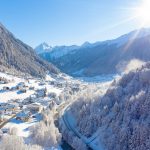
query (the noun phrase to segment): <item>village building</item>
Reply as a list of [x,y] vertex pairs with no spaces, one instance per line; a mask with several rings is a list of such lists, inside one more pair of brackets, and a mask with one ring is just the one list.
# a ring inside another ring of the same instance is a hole
[[20,82],[16,87],[17,90],[20,90],[25,87],[25,83],[24,82]]
[[51,98],[56,98],[57,96],[57,94],[53,92],[51,92],[46,95]]
[[21,112],[16,115],[16,120],[20,120],[24,122],[25,122],[29,121],[30,117],[30,116],[29,112]]
[[36,90],[36,93],[37,97],[45,97],[47,94],[47,89],[45,88],[40,89]]
[[34,90],[35,89],[32,85],[30,88],[29,86],[29,90]]
[[22,93],[26,93],[27,92],[26,88],[22,87],[24,88],[21,88],[19,92]]
[[0,84],[6,84],[10,82],[10,81],[5,78],[1,77],[0,78]]
[[10,90],[10,88],[6,86],[5,87],[4,85],[3,90],[7,91],[5,90]]
[[43,108],[41,105],[42,104],[36,103],[34,103],[29,105],[28,104],[27,108],[30,112],[34,113],[39,112],[41,112]]
[[0,107],[3,107],[7,105],[7,103],[0,103]]

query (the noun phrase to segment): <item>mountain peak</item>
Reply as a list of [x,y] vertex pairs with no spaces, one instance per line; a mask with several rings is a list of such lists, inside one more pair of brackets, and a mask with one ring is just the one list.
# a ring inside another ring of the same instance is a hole
[[42,53],[46,51],[51,51],[52,49],[52,47],[48,44],[45,42],[41,43],[39,46],[38,45],[35,49],[37,53],[38,54]]
[[49,44],[45,42],[41,43],[42,46],[49,47]]
[[91,43],[87,41],[85,42],[80,46],[85,47],[86,47],[90,45],[91,45]]

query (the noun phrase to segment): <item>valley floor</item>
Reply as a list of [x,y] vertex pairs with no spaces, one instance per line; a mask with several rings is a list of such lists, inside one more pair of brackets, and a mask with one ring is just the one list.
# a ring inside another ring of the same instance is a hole
[[77,92],[86,90],[87,87],[95,85],[104,93],[111,82],[110,78],[108,78],[109,82],[104,82],[108,80],[105,78],[102,83],[95,83],[95,84],[77,80],[65,75],[60,75],[56,76],[52,75],[47,75],[45,79],[41,80],[41,79],[30,78],[18,77],[14,76],[4,73],[0,73],[0,126],[3,134],[9,134],[9,130],[13,128],[17,128],[17,132],[16,135],[25,138],[26,143],[30,143],[30,127],[35,125],[42,120],[41,112],[46,109],[57,110],[57,113],[63,115],[64,120],[64,125],[68,128],[67,126],[71,127],[71,131],[76,132],[77,136],[83,140],[83,142],[93,149],[96,150],[102,146],[100,145],[96,147],[94,143],[96,140],[96,134],[89,139],[87,139],[79,133],[76,129],[75,121],[72,115],[67,111],[70,104],[74,101],[73,97],[70,101],[65,102],[65,99],[60,97],[62,94],[72,92],[72,94]]

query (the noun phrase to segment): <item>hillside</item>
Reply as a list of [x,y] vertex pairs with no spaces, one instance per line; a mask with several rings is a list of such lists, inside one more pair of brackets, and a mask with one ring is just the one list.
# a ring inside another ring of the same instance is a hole
[[65,50],[60,45],[59,50],[56,51],[55,48],[51,48],[51,50],[41,50],[41,52],[39,56],[50,62],[51,62],[64,72],[74,76],[95,76],[103,74],[112,74],[117,73],[121,66],[127,62],[133,59],[139,59],[143,61],[149,61],[150,59],[150,29],[146,29],[142,28],[144,29],[133,31],[118,38],[113,40],[110,40],[102,42],[97,42],[93,44],[91,44],[87,42],[80,46],[74,46],[70,48],[71,47],[65,47],[68,51],[60,56],[55,58],[55,54],[60,53],[61,53]]
[[18,72],[23,72],[23,73],[38,77],[43,77],[47,71],[54,73],[58,73],[59,72],[58,69],[51,64],[43,60],[38,56],[37,55],[31,47],[25,44],[21,41],[15,38],[13,34],[8,31],[1,23],[0,25],[0,67],[1,71],[6,71],[11,73]]
[[97,132],[97,140],[103,148],[105,150],[114,150],[112,149],[118,150],[122,149],[123,150],[148,150],[150,147],[149,134],[150,136],[150,115],[149,117],[150,109],[150,61],[148,63],[137,70],[124,75],[121,79],[114,81],[111,86],[103,97],[90,95],[87,92],[87,96],[80,97],[79,100],[74,103],[70,108],[74,117],[76,118],[76,122],[77,128],[80,133],[88,138],[92,136]]

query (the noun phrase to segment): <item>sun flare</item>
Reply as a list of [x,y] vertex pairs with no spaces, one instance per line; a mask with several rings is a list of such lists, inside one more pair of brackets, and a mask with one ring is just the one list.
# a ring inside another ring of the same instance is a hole
[[142,1],[139,5],[139,6],[135,8],[134,13],[134,14],[139,22],[142,28],[143,27],[149,27],[150,25],[150,0],[142,0]]

